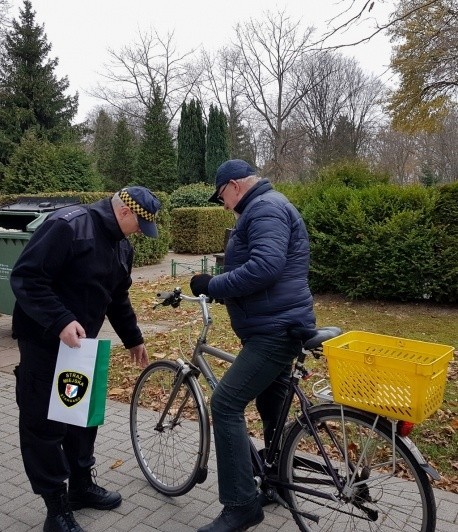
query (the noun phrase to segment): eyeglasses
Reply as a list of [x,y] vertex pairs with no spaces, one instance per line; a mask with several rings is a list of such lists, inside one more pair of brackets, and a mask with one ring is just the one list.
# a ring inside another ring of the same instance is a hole
[[230,181],[223,186],[216,198],[219,203],[224,204],[224,200],[222,196],[226,188],[230,182]]

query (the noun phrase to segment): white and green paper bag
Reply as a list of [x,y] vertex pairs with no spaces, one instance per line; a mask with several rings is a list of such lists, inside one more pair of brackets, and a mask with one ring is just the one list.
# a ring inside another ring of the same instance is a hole
[[48,419],[85,427],[101,425],[104,421],[107,392],[108,370],[110,354],[110,340],[81,339],[81,348],[70,348],[61,341],[59,349],[54,376],[48,413]]

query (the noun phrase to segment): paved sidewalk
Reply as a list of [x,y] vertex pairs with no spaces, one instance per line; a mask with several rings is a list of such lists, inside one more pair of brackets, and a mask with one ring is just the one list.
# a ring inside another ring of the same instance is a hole
[[[157,493],[148,483],[141,472],[132,451],[129,432],[129,406],[108,400],[105,424],[99,430],[95,451],[99,484],[120,491],[123,497],[123,504],[118,508],[108,512],[86,509],[75,512],[78,522],[88,532],[191,532],[205,524],[219,513],[220,509],[217,494],[216,470],[213,450],[210,456],[208,479],[183,496],[171,499]],[[11,339],[11,316],[0,315],[0,470],[1,488],[0,495],[0,531],[5,532],[41,532],[45,518],[45,509],[40,497],[33,494],[23,468],[19,447],[17,426],[18,412],[15,400],[13,368],[19,358],[16,342]],[[458,530],[458,495],[436,490],[436,497],[438,508],[438,532],[449,532]],[[252,529],[259,532],[294,532],[298,530],[289,512],[277,506],[266,509],[266,518],[263,523]],[[170,262],[174,255],[169,255],[160,265],[136,269],[133,276],[135,280],[149,280],[161,275],[171,275]],[[173,260],[193,263],[197,257],[179,257]],[[106,325],[101,336],[112,335],[113,342],[117,338]]]

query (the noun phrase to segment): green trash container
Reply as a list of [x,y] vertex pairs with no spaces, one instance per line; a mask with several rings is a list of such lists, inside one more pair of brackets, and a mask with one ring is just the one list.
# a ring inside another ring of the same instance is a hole
[[15,302],[15,298],[10,285],[10,277],[13,267],[34,231],[40,226],[51,212],[59,208],[80,203],[78,199],[74,198],[22,198],[20,202],[0,207],[0,314],[12,314]]

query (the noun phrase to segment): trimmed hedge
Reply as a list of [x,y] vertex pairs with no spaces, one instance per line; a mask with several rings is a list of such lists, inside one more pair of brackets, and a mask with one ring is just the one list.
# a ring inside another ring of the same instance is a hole
[[434,280],[432,288],[432,297],[435,301],[458,303],[458,183],[441,186],[438,190],[438,195],[433,212],[432,217],[435,232],[434,235],[434,248],[435,264],[433,276]]
[[445,302],[455,302],[457,295],[457,240],[449,226],[438,224],[437,211],[440,201],[453,205],[450,195],[456,199],[456,195],[437,189],[417,187],[399,187],[392,184],[356,190],[344,187],[333,187],[323,190],[311,199],[302,210],[302,215],[310,233],[311,255],[310,284],[313,292],[336,292],[352,298],[363,298],[411,301],[428,299]]
[[222,252],[224,248],[225,229],[234,227],[234,217],[233,213],[220,207],[200,207],[196,208],[177,208],[172,210],[172,248],[177,253],[184,253],[201,254]]
[[194,184],[185,185],[180,187],[171,193],[170,200],[171,209],[186,207],[208,207],[212,205],[208,201],[209,197],[214,193],[216,187],[203,183],[192,183]]

